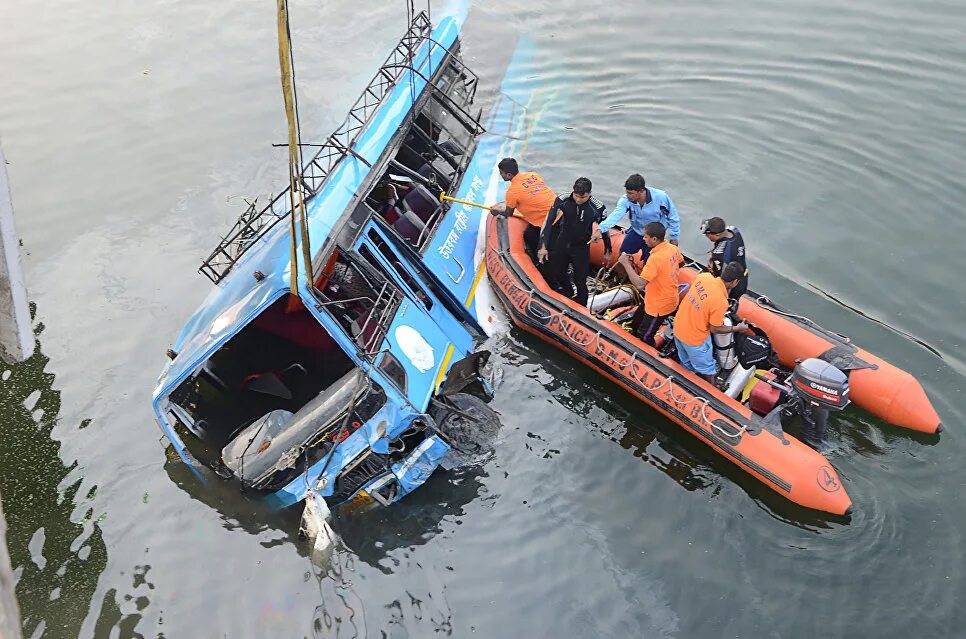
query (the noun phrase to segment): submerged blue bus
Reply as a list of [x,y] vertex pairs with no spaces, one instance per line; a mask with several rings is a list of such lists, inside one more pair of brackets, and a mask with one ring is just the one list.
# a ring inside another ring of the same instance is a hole
[[178,335],[152,397],[158,423],[175,451],[203,480],[213,474],[259,494],[282,509],[313,494],[333,506],[351,500],[391,504],[416,488],[442,463],[469,451],[454,441],[454,434],[493,423],[495,417],[485,403],[492,390],[485,367],[488,355],[480,346],[496,321],[482,257],[485,210],[440,202],[442,191],[465,200],[496,202],[504,189],[495,166],[499,158],[519,152],[538,114],[531,106],[534,95],[523,73],[529,45],[522,41],[507,64],[502,85],[481,100],[480,81],[461,61],[459,35],[468,8],[457,1],[433,25],[426,14],[418,14],[337,130],[302,168],[313,277],[299,282],[297,297],[290,290],[292,240],[289,231],[289,193],[283,190],[265,207],[250,206],[200,269],[216,286]]

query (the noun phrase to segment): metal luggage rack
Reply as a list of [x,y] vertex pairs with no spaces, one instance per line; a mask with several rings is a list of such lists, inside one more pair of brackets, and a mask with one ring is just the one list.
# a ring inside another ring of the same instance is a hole
[[[427,76],[412,66],[415,55],[424,42],[429,42],[431,47],[443,47],[431,38],[432,24],[426,12],[420,12],[414,18],[409,28],[352,107],[341,124],[326,140],[303,168],[300,179],[308,198],[314,196],[323,186],[327,177],[343,158],[351,154],[371,168],[370,163],[353,150],[355,142],[384,99],[404,74],[415,73],[425,80],[435,96],[471,121],[478,135],[486,130],[462,107],[472,103],[479,80],[475,73],[468,69],[454,52],[458,47],[448,50],[442,62]],[[210,255],[203,262],[198,270],[216,284],[220,283],[249,248],[291,213],[289,196],[290,186],[271,198],[269,205],[257,209],[257,199],[253,201]],[[463,105],[456,103],[447,93],[436,86],[435,76],[449,65],[455,67],[459,72],[467,98]]]

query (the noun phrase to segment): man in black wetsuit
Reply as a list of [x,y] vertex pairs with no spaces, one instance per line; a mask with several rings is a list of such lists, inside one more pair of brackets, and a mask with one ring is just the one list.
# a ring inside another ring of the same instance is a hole
[[[572,266],[576,295],[572,298],[580,304],[586,306],[588,299],[587,278],[589,271],[590,240],[594,230],[594,224],[603,220],[606,212],[604,205],[591,195],[592,184],[589,179],[582,177],[576,180],[571,194],[556,199],[542,227],[537,260],[544,263],[549,257],[556,282],[556,290],[567,297],[573,296],[567,269]],[[610,238],[604,233],[605,261],[609,261],[611,252]]]
[[736,226],[726,226],[725,221],[719,217],[713,217],[702,221],[701,231],[713,244],[708,265],[710,272],[716,277],[720,276],[725,265],[733,261],[738,262],[744,270],[743,275],[739,280],[737,285],[728,292],[729,298],[737,300],[746,292],[748,284],[748,270],[746,262],[746,250],[742,235]]

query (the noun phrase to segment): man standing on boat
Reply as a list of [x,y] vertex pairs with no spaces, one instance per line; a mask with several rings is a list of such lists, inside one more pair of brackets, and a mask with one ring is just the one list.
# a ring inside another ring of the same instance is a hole
[[733,261],[738,262],[744,270],[742,276],[736,286],[729,291],[729,298],[738,300],[746,291],[748,284],[748,273],[745,246],[741,233],[736,226],[727,226],[724,220],[719,217],[713,217],[703,221],[701,227],[702,232],[713,245],[708,265],[710,272],[715,276],[719,276],[725,265]]
[[[575,180],[572,193],[562,198],[556,198],[542,227],[537,255],[540,263],[545,263],[549,257],[557,292],[571,298],[585,307],[588,300],[587,277],[589,272],[590,240],[595,223],[602,222],[606,211],[605,206],[591,195],[592,183],[588,178],[582,177]],[[611,254],[610,237],[604,236],[605,262],[609,262]],[[573,270],[573,282],[576,288],[576,296],[572,297],[572,290],[568,270],[571,266]]]
[[659,222],[650,222],[644,226],[644,241],[649,249],[649,256],[639,276],[635,271],[630,255],[622,253],[617,261],[624,269],[630,283],[645,293],[643,302],[631,320],[631,332],[652,347],[655,345],[654,336],[664,322],[678,308],[678,274],[683,258],[678,248],[666,240],[666,228]]
[[627,214],[630,218],[631,228],[627,230],[620,249],[621,254],[635,254],[642,251],[641,261],[646,262],[650,250],[644,241],[644,226],[650,222],[661,222],[670,234],[668,241],[674,245],[678,244],[680,221],[678,213],[672,201],[666,192],[652,187],[647,187],[644,177],[639,174],[632,174],[625,182],[625,195],[620,198],[612,212],[599,226],[592,238],[593,242],[609,230]]
[[743,321],[734,326],[724,326],[724,318],[729,306],[728,291],[736,287],[745,270],[741,264],[733,261],[725,265],[718,278],[707,271],[696,276],[680,304],[674,320],[674,337],[679,360],[682,365],[701,376],[713,385],[717,370],[713,350],[711,334],[721,334],[743,332],[749,325]]
[[532,260],[537,264],[537,252],[541,229],[557,196],[547,185],[542,176],[534,172],[520,172],[517,161],[513,158],[505,158],[497,164],[501,178],[510,183],[506,193],[505,204],[498,204],[490,208],[491,214],[511,217],[517,211],[528,225],[523,234],[525,247]]

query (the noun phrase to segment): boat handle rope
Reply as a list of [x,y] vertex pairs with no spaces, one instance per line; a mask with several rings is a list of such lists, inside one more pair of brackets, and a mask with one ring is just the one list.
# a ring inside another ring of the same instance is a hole
[[627,361],[622,364],[617,358],[613,357],[608,353],[607,353],[605,348],[601,354],[602,355],[616,366],[619,370],[623,371],[636,360],[636,353],[632,353],[631,359]]
[[683,409],[697,401],[701,402],[702,406],[700,416],[706,425],[715,428],[714,424],[707,415],[707,410],[709,403],[707,399],[692,395],[690,399],[682,402],[677,397],[674,392],[674,388],[673,377],[669,376],[665,380],[668,386],[668,396],[679,408]]
[[524,310],[529,314],[534,315],[531,309],[533,302],[533,290],[525,289],[515,284],[515,283],[511,281],[507,283],[515,289],[524,293],[527,297],[527,301]]
[[[554,313],[549,313],[547,317],[548,321],[556,316],[563,329],[564,336],[573,343],[583,348],[586,348],[596,341],[599,343],[601,332],[598,330],[595,335],[584,343],[579,342],[570,335],[563,320],[574,321],[562,310]],[[530,312],[533,301],[534,291],[531,289],[525,289],[517,285],[511,281],[507,283],[515,289],[525,293],[528,301],[525,307],[526,312]]]
[[519,286],[512,281],[509,281],[508,284],[515,289],[525,293],[528,298],[532,300],[533,291],[529,289],[525,289]]
[[710,403],[708,399],[692,395],[690,399],[683,402],[679,402],[673,391],[673,379],[669,376],[666,380],[669,387],[668,393],[671,398],[679,407],[684,408],[692,404],[696,401],[702,404],[700,415],[705,424],[709,426],[712,430],[716,431],[729,438],[732,438],[740,442],[741,436],[747,431],[748,425],[743,425],[738,428],[736,433],[731,433],[725,430],[715,422],[711,420],[707,413]]
[[[582,347],[586,347],[600,338],[600,331],[593,337],[585,343],[580,343],[573,339],[567,331],[562,320],[565,318],[568,320],[572,319],[565,315],[565,311],[560,311],[553,313],[549,313],[547,316],[548,321],[556,316],[564,328],[564,335],[572,342]],[[531,289],[525,289],[511,281],[507,284],[513,288],[524,293],[527,297],[527,301],[524,309],[528,314],[537,315],[532,310],[532,305],[534,301],[534,291]]]
[[601,332],[598,330],[594,336],[585,342],[579,342],[570,335],[567,329],[567,325],[564,324],[562,320],[565,318],[570,322],[571,318],[566,316],[562,311],[558,313],[561,317],[561,324],[564,336],[573,343],[583,348],[589,348],[592,343],[597,342],[599,343]]
[[657,386],[653,388],[648,388],[632,368],[629,375],[655,395],[666,384],[668,387],[667,395],[679,409],[685,409],[696,401],[701,403],[701,409],[700,416],[703,422],[713,430],[720,433],[727,438],[736,440],[736,443],[740,442],[742,436],[747,430],[748,426],[746,425],[739,427],[736,433],[730,433],[711,420],[707,412],[711,403],[705,398],[692,395],[690,399],[680,401],[674,392],[674,381],[672,375],[662,379],[662,382]]
[[832,336],[838,337],[846,343],[851,343],[852,339],[848,336],[825,328],[819,325],[809,318],[804,316],[791,313],[781,310],[765,295],[761,295],[754,299],[759,306],[768,306],[770,311],[778,315],[801,321],[815,329]]
[[[748,428],[747,424],[739,427],[736,433],[730,433],[710,419],[707,413],[710,403],[706,398],[699,397],[692,395],[690,399],[680,402],[674,393],[673,376],[664,377],[661,384],[653,388],[648,388],[643,381],[636,373],[632,365],[636,358],[636,353],[632,353],[632,358],[622,365],[607,353],[605,348],[604,356],[611,361],[622,371],[631,365],[629,375],[643,387],[655,394],[666,384],[668,385],[668,396],[679,409],[683,409],[697,401],[701,403],[700,417],[707,426],[728,438],[735,439],[739,443],[742,435],[746,433]],[[594,336],[584,344],[573,339],[564,327],[564,334],[571,342],[585,348],[595,341],[600,344],[601,333],[599,329]],[[527,303],[525,308],[528,312],[532,303],[534,291],[530,289],[525,289],[510,281],[509,285],[527,295]],[[570,320],[563,310],[550,314],[549,318],[556,316]]]
[[[662,379],[662,383],[653,388],[647,387],[643,380],[635,373],[635,369],[631,366],[629,376],[655,395],[666,383],[668,387],[668,397],[681,409],[685,409],[696,401],[702,404],[700,416],[707,426],[727,437],[732,438],[740,442],[741,436],[747,431],[748,425],[740,426],[736,433],[730,433],[710,419],[707,412],[710,405],[709,401],[705,398],[692,395],[690,399],[680,402],[674,392],[672,375]],[[636,360],[636,353],[632,353],[632,358],[622,365],[605,353],[604,356],[614,362],[622,372]]]
[[[732,438],[736,440],[736,442],[740,442],[741,436],[747,431],[748,425],[746,424],[741,426],[736,433],[731,433],[725,430],[715,422],[708,422],[713,430],[728,438]],[[698,398],[705,401],[705,410],[707,407],[707,401],[702,398]],[[707,422],[707,418],[705,415],[705,419]]]

